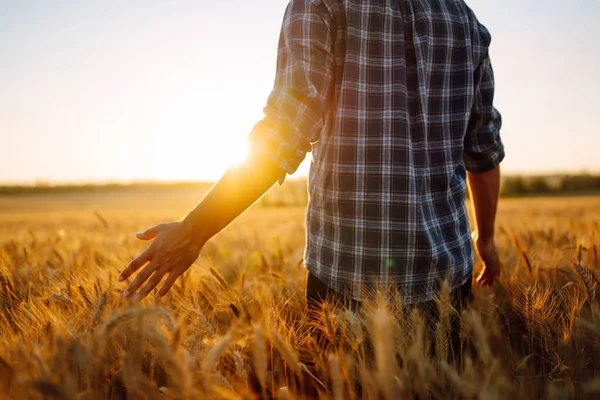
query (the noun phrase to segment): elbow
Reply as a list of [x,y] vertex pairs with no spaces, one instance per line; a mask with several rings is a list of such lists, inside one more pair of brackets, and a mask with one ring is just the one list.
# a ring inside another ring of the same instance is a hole
[[498,168],[505,157],[505,153],[503,145],[500,143],[491,148],[487,148],[484,152],[464,151],[463,154],[463,160],[466,170],[470,173],[479,174],[488,172]]

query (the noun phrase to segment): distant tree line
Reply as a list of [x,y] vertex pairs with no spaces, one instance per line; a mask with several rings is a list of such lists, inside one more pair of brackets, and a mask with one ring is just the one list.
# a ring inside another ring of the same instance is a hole
[[[540,196],[590,194],[600,194],[600,175],[579,174],[577,175],[526,176],[507,175],[503,177],[502,188],[502,196],[509,197]],[[175,189],[192,189],[207,192],[213,184],[209,182],[183,182],[175,183],[153,182],[140,182],[131,184],[115,183],[98,185],[94,184],[53,186],[49,185],[0,186],[0,196],[15,195],[61,194],[66,195],[78,193],[91,193],[124,192],[140,190],[169,191]],[[288,179],[283,186],[275,185],[259,202],[260,206],[270,207],[305,206],[308,200],[307,184],[306,179]]]
[[507,176],[503,178],[502,189],[502,196],[508,196],[548,195],[590,194],[600,193],[600,175],[581,174],[579,175],[532,176]]
[[86,184],[66,184],[54,185],[47,183],[38,183],[31,185],[10,185],[0,186],[0,195],[14,195],[61,194],[65,195],[83,193],[129,192],[149,189],[158,191],[162,190],[183,189],[201,189],[205,191],[209,190],[213,183],[209,182],[135,182],[133,183],[106,183],[96,184],[92,183]]
[[[515,197],[555,195],[600,194],[600,175],[582,174],[578,175],[527,176],[508,175],[503,177],[501,193],[503,197]],[[282,187],[276,186],[260,201],[260,205],[269,207],[298,206],[304,205],[308,202],[308,197],[305,179],[289,180]]]

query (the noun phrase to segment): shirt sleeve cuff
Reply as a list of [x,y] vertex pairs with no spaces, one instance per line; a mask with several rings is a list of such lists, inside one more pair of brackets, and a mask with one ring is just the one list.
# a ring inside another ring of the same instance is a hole
[[467,171],[474,173],[484,173],[492,170],[499,166],[502,161],[504,160],[505,156],[504,146],[500,142],[494,151],[487,152],[483,154],[473,155],[465,154],[464,160]]
[[273,163],[281,169],[281,174],[278,180],[280,185],[284,183],[286,175],[295,173],[299,166],[306,156],[306,152],[297,149],[283,138],[282,134],[286,128],[284,124],[280,121],[270,124],[266,120],[262,120],[254,126],[248,137],[249,154],[254,157],[260,157]]

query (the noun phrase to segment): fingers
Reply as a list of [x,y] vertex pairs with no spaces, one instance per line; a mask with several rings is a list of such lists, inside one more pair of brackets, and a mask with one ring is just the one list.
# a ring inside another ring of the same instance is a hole
[[150,251],[148,247],[146,250],[141,253],[138,257],[131,261],[127,267],[122,271],[118,278],[118,281],[121,282],[127,279],[135,272],[145,264],[151,260]]
[[123,294],[124,297],[129,297],[133,295],[142,284],[148,280],[153,273],[158,270],[158,266],[152,262],[146,266],[141,272],[139,272],[135,279],[130,283]]
[[180,275],[179,273],[171,272],[160,289],[155,297],[159,298],[163,297],[170,289]]
[[479,285],[481,283],[484,276],[485,270],[482,270],[478,276],[477,276],[476,281]]
[[483,276],[480,282],[481,285],[486,286],[491,286],[493,282],[494,278],[493,275],[492,275],[488,273]]
[[144,232],[140,232],[136,234],[136,238],[143,240],[149,240],[154,239],[163,228],[165,224],[159,224],[149,229]]
[[159,269],[152,275],[147,284],[142,288],[137,296],[137,298],[141,300],[147,296],[160,282],[164,276],[166,272],[166,271]]
[[490,286],[489,279],[488,275],[485,275],[478,278],[477,282],[479,285],[486,286]]
[[485,286],[491,286],[500,275],[500,271],[499,267],[490,268],[485,266],[483,270],[477,278],[476,280],[478,284]]
[[484,286],[491,286],[493,283],[495,279],[495,275],[492,271],[488,270],[483,274],[483,275],[480,281],[480,285],[481,284]]

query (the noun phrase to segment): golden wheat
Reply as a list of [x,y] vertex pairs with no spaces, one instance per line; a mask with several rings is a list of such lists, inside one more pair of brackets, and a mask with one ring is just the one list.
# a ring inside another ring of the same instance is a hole
[[[136,240],[133,233],[159,222],[178,218],[195,200],[161,200],[146,208],[130,195],[117,196],[100,201],[65,196],[59,203],[49,198],[1,198],[0,217],[0,398],[130,399],[201,398],[378,398],[429,398],[591,399],[600,397],[597,373],[600,367],[600,305],[597,299],[600,235],[600,202],[596,198],[509,200],[500,203],[498,244],[505,267],[500,281],[491,288],[474,287],[474,302],[463,314],[460,333],[464,355],[461,367],[446,362],[451,317],[456,316],[445,285],[438,302],[440,321],[435,327],[427,327],[425,316],[403,307],[400,294],[390,306],[381,301],[358,310],[337,309],[328,305],[315,315],[307,315],[303,291],[306,273],[301,264],[304,243],[303,208],[260,208],[247,213],[206,246],[199,260],[162,300],[147,299],[139,303],[121,298],[122,285],[115,281],[118,272],[147,245]],[[431,328],[435,341],[429,342]],[[434,349],[436,358],[427,356]]]

